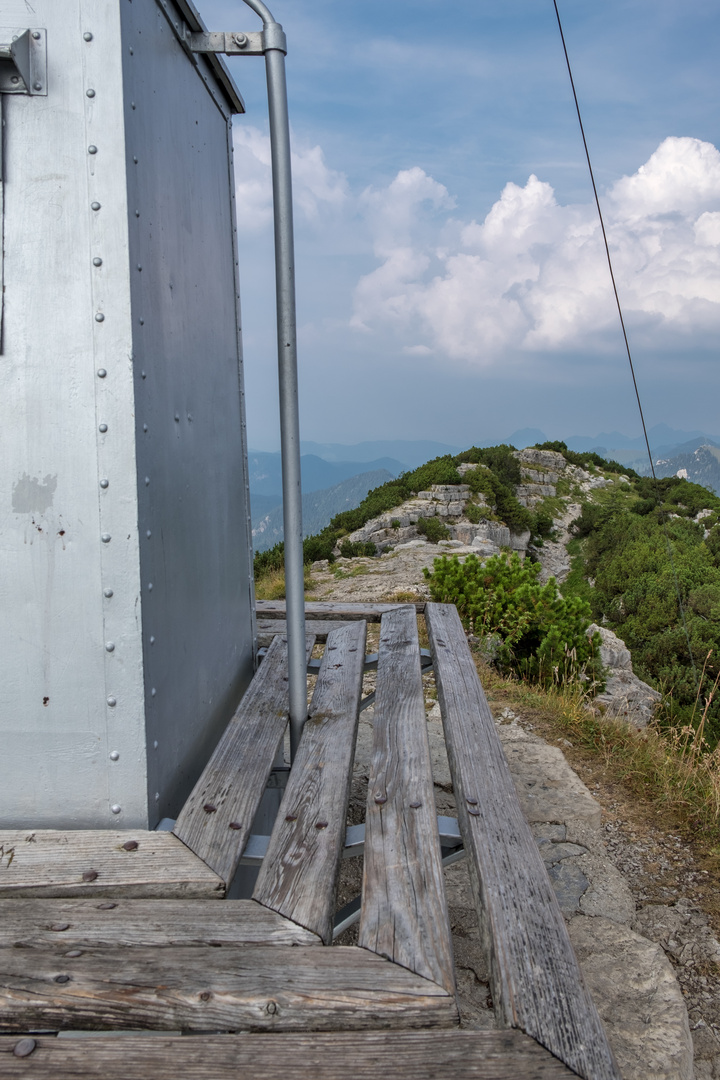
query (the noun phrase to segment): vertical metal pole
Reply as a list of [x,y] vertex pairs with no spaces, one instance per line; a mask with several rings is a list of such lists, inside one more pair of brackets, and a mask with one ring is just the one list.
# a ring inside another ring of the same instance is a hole
[[284,544],[286,590],[286,607],[289,665],[289,701],[291,758],[294,758],[307,715],[307,668],[306,664],[300,449],[297,361],[291,160],[285,67],[284,34],[264,4],[256,0],[244,1],[263,18],[266,46],[265,59],[268,94],[274,213],[277,324],[283,499]]

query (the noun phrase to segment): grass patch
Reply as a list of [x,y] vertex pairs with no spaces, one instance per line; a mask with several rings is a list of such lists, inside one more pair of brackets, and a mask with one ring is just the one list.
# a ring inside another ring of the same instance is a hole
[[694,724],[662,729],[654,725],[640,731],[624,722],[595,715],[580,687],[573,686],[543,689],[523,681],[502,676],[476,656],[476,663],[488,696],[516,708],[532,721],[538,734],[555,741],[560,737],[571,741],[573,749],[566,754],[571,762],[592,759],[603,766],[606,775],[623,787],[632,798],[640,801],[682,833],[708,856],[720,851],[720,749],[709,750],[704,735],[709,705],[718,688],[717,679],[710,690],[698,720]]
[[[285,599],[286,594],[284,569],[269,569],[256,580],[255,585],[256,600],[265,600],[269,601]],[[306,595],[316,584],[310,573],[309,568],[305,566],[304,577],[304,588]]]

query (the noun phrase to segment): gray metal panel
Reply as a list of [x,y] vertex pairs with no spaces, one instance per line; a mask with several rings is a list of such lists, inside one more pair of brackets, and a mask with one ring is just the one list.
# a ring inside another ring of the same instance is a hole
[[137,521],[126,204],[118,1],[97,4],[94,0],[2,0],[2,22],[7,26],[42,25],[48,36],[48,96],[5,96],[4,250],[5,254],[4,354],[0,359],[0,544],[2,550],[0,652],[0,744],[0,821],[4,826],[59,827],[146,825],[147,819],[141,644],[139,636]]
[[224,116],[154,0],[136,0],[122,5],[128,191],[130,203],[130,236],[143,624],[150,801],[158,817],[176,815],[251,676],[253,643],[246,464],[244,450],[233,211],[228,154],[229,112]]

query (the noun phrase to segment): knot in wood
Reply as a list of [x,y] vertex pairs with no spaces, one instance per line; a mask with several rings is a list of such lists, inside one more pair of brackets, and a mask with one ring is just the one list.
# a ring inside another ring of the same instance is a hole
[[267,1003],[266,1008],[266,1012],[271,1015],[277,1014],[278,1010],[278,1003],[272,1000]]
[[63,923],[59,922],[53,924],[49,927],[50,931],[55,932],[61,932],[65,931],[69,929],[69,923]]

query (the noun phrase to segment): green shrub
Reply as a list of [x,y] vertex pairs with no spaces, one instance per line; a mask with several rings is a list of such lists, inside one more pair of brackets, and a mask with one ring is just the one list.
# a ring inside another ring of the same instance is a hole
[[474,503],[468,503],[465,510],[465,515],[472,524],[477,524],[485,518],[486,512],[484,508]]
[[534,537],[549,538],[553,532],[554,526],[554,519],[552,514],[546,510],[539,509],[534,516],[534,523],[531,531]]
[[348,558],[363,556],[374,556],[378,553],[375,545],[372,541],[364,542],[361,541],[353,542],[346,539],[341,542],[340,547],[340,553],[343,557]]
[[437,517],[429,518],[418,518],[417,527],[419,533],[426,536],[429,542],[436,543],[441,540],[450,538],[450,532],[444,523]]
[[461,564],[457,556],[434,559],[434,572],[424,570],[433,601],[455,604],[465,627],[478,635],[498,635],[502,642],[495,662],[499,668],[545,685],[588,679],[597,687],[602,686],[602,667],[599,654],[600,640],[598,633],[589,640],[585,632],[591,621],[590,605],[576,597],[565,599],[559,594],[554,578],[543,586],[538,580],[540,565],[521,562],[517,554],[492,556],[484,564],[472,553]]

